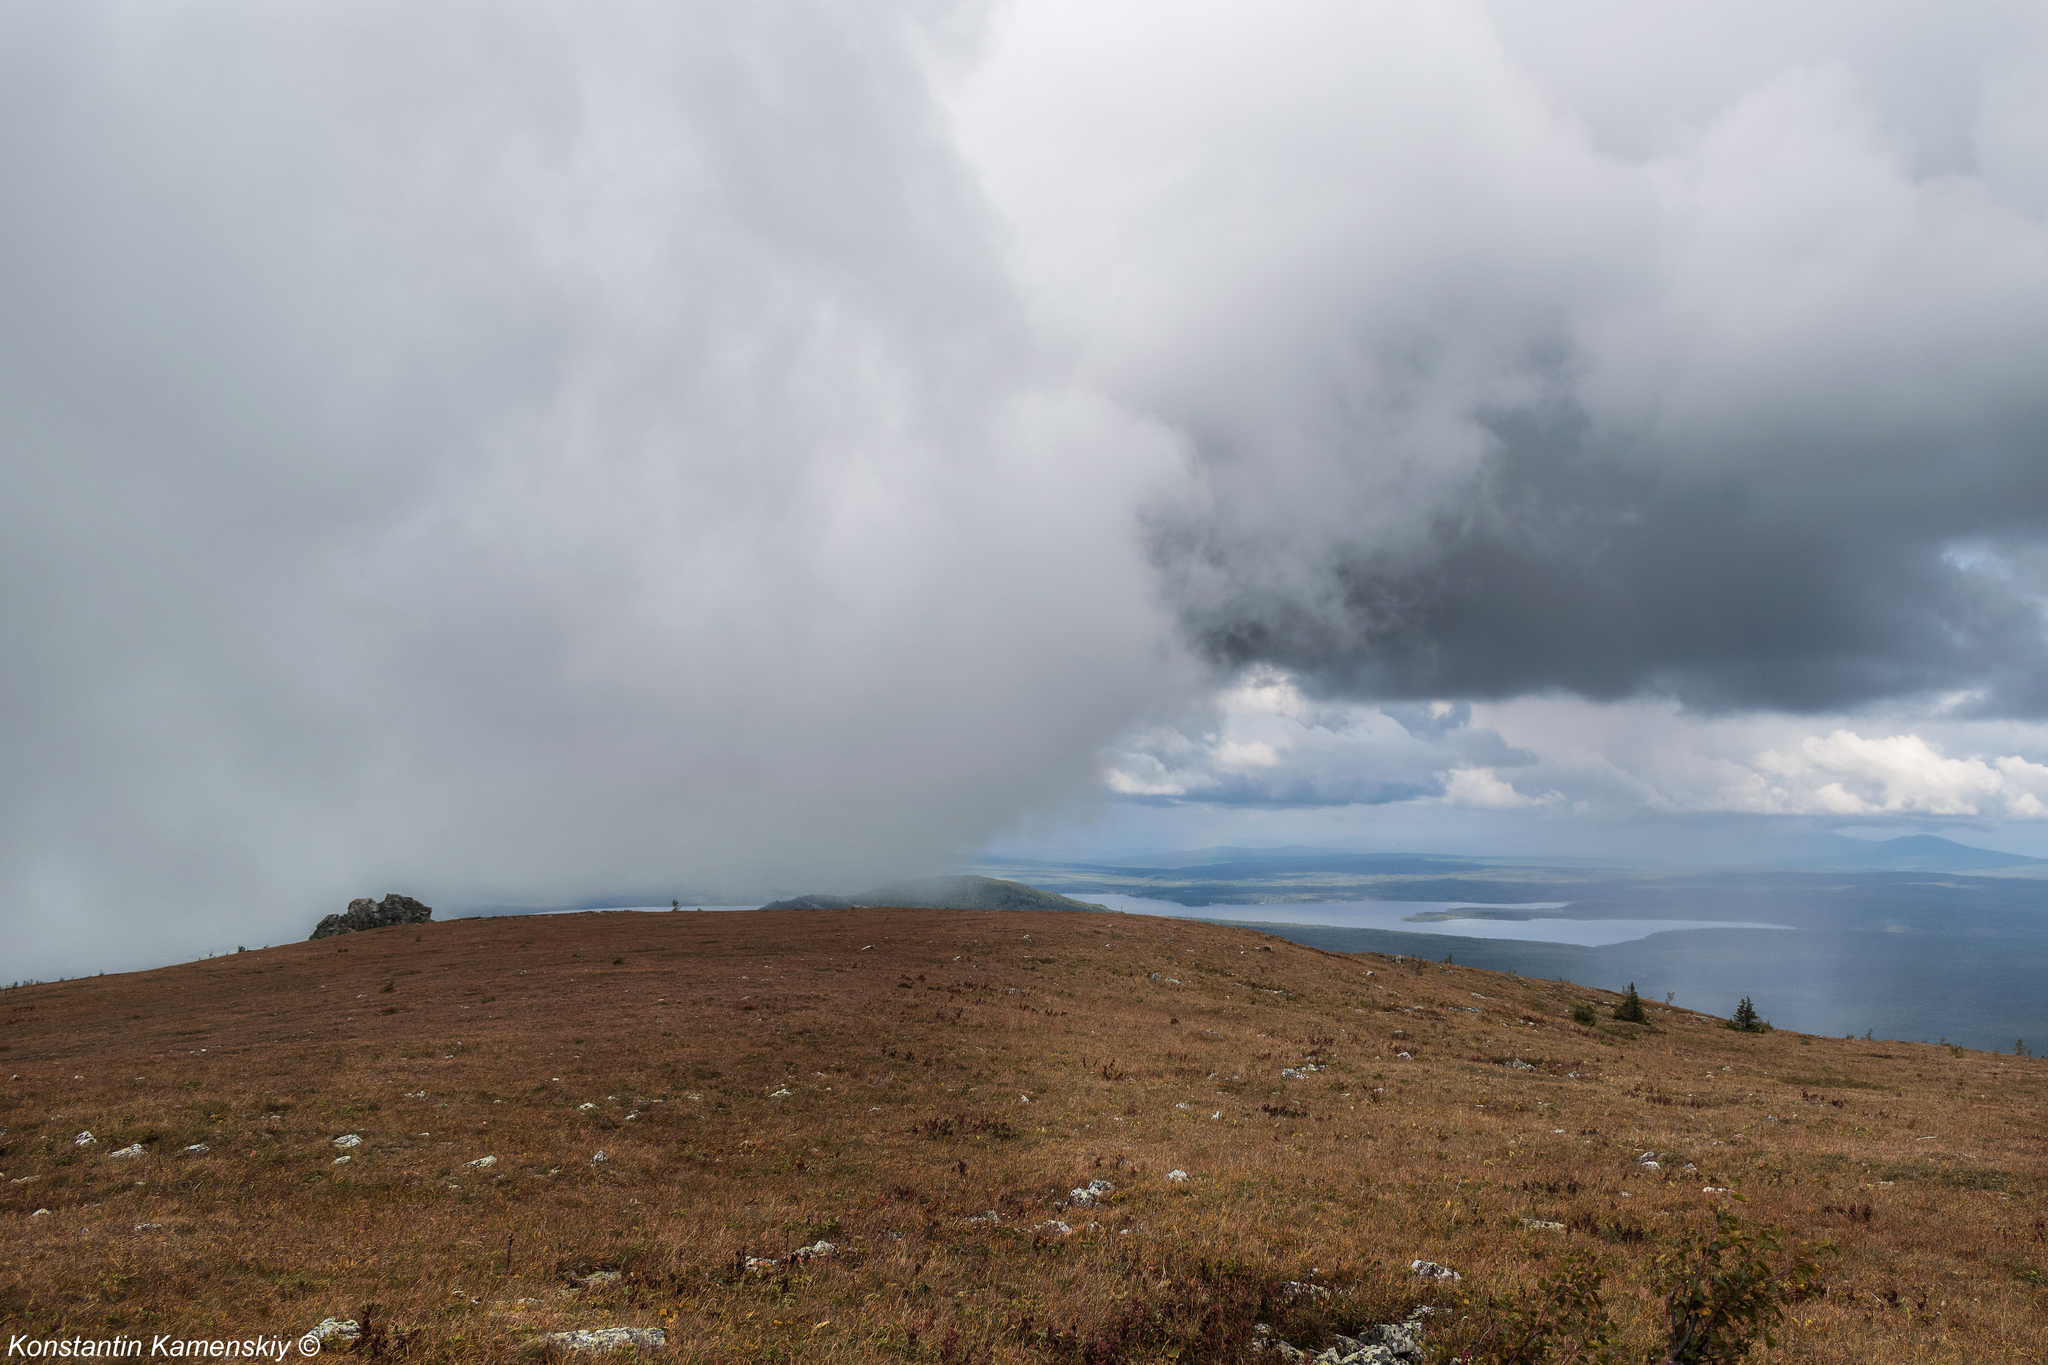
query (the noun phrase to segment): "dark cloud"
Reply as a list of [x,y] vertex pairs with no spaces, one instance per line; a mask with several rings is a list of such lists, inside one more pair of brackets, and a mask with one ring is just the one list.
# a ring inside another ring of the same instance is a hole
[[2020,584],[1952,554],[1958,538],[1974,534],[2037,535],[2047,523],[2048,419],[2010,434],[2000,469],[1967,472],[1921,448],[1875,449],[1861,479],[1894,481],[1895,489],[1802,497],[1797,482],[1832,477],[1795,445],[1765,480],[1660,468],[1654,455],[1601,453],[1583,418],[1542,412],[1487,416],[1497,443],[1469,487],[1430,514],[1420,544],[1295,546],[1233,536],[1230,513],[1161,525],[1154,543],[1191,633],[1212,656],[1229,664],[1282,663],[1327,692],[1392,698],[1503,697],[1557,689],[1604,701],[1650,692],[1673,695],[1698,708],[1822,711],[1908,694],[1975,688],[1986,692],[1977,709],[2039,715],[2048,709],[2041,603]]
[[1311,3],[1250,21],[1202,8],[1167,32],[1104,24],[1102,46],[1069,59],[1073,80],[1044,80],[1058,20],[1019,18],[1035,65],[1010,72],[1006,107],[1036,113],[1029,140],[977,110],[999,198],[1027,231],[1021,256],[1045,310],[1078,332],[1099,382],[1188,438],[1196,477],[1182,498],[1153,510],[1150,543],[1187,631],[1215,662],[1283,664],[1332,693],[1384,698],[1669,695],[1698,707],[1822,710],[1905,696],[1978,689],[1988,710],[2039,715],[2048,704],[2040,598],[1998,567],[2048,535],[2048,236],[2039,72],[2048,68],[2048,30],[2021,6],[1987,5],[1953,27],[1906,6],[1737,6],[1678,28],[1590,0],[1558,7],[1447,5],[1419,15]]

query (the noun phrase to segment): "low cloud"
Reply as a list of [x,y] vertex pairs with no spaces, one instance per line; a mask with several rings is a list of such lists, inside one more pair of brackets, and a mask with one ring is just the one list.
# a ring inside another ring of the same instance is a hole
[[1526,798],[1495,770],[1536,762],[1536,755],[1507,744],[1495,731],[1470,725],[1470,707],[1448,703],[1393,711],[1354,703],[1317,702],[1291,676],[1274,669],[1254,669],[1194,718],[1177,726],[1154,726],[1132,737],[1107,754],[1101,782],[1112,795],[1127,799],[1251,807],[1379,806],[1420,800],[1499,810],[1535,804],[1546,798]]

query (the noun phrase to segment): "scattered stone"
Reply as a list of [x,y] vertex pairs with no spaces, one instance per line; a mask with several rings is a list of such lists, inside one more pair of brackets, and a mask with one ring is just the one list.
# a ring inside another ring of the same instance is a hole
[[1533,1230],[1552,1231],[1564,1231],[1565,1225],[1561,1222],[1529,1218],[1521,1218],[1522,1227]]
[[573,1351],[609,1352],[624,1348],[651,1350],[666,1346],[665,1329],[655,1328],[612,1327],[591,1330],[584,1329],[540,1335],[537,1341]]
[[186,1154],[205,1154],[210,1151],[210,1147],[204,1143],[196,1143],[190,1145],[183,1149]]
[[1532,1071],[1537,1070],[1533,1065],[1517,1058],[1510,1061],[1507,1065],[1508,1069],[1523,1071]]
[[1288,1281],[1281,1285],[1282,1290],[1290,1297],[1305,1297],[1318,1300],[1329,1299],[1331,1292],[1328,1287],[1316,1284]]
[[48,1208],[38,1208],[30,1215],[32,1218],[36,1217],[49,1216],[51,1212]]
[[93,1134],[88,1130],[79,1133],[73,1140],[75,1146],[82,1147],[93,1144],[96,1140]]
[[1104,1197],[1114,1191],[1113,1183],[1103,1179],[1093,1179],[1084,1187],[1077,1188],[1070,1191],[1067,1203],[1077,1207],[1090,1207],[1103,1202]]
[[770,1098],[782,1098],[791,1097],[792,1093],[788,1088],[784,1087],[768,1093]]
[[799,1248],[790,1254],[790,1260],[797,1263],[807,1262],[812,1259],[833,1256],[837,1251],[836,1245],[828,1241],[821,1240],[813,1244]]
[[359,1135],[352,1133],[340,1136],[333,1140],[333,1145],[339,1148],[351,1148],[362,1145],[363,1140]]
[[468,1162],[466,1166],[473,1169],[488,1169],[496,1164],[497,1158],[493,1155],[488,1155]]
[[162,1229],[165,1225],[160,1223],[144,1223],[146,1224],[136,1225],[133,1230],[137,1232]]
[[615,1282],[621,1279],[621,1272],[614,1270],[598,1270],[584,1276],[574,1278],[575,1283],[584,1287],[592,1287]]
[[586,1102],[578,1106],[578,1111],[584,1111],[593,1110],[598,1107],[596,1103],[592,1102]]
[[352,1160],[352,1155],[346,1154],[333,1159],[333,1164],[341,1164],[346,1163]]
[[1283,1068],[1280,1073],[1283,1078],[1294,1079],[1304,1079],[1304,1073],[1294,1068]]
[[965,1221],[970,1225],[1000,1225],[1000,1214],[994,1210],[989,1210],[984,1212],[969,1216]]
[[345,913],[329,915],[321,919],[308,941],[394,925],[419,924],[431,921],[431,908],[410,897],[389,892],[381,902],[359,897],[351,901]]
[[358,1321],[329,1318],[323,1320],[309,1331],[308,1335],[323,1342],[336,1338],[347,1341],[355,1341],[361,1336]]
[[591,1164],[603,1164],[607,1162],[607,1155],[602,1149],[594,1154],[591,1160]]
[[108,1154],[112,1157],[121,1158],[140,1156],[144,1154],[144,1149],[141,1143],[136,1143]]
[[1716,1187],[1710,1185],[1702,1187],[1702,1194],[1731,1193],[1735,1192],[1731,1188],[1725,1187]]
[[1418,1259],[1411,1263],[1411,1275],[1416,1278],[1436,1280],[1446,1282],[1458,1282],[1463,1278],[1459,1273],[1450,1268],[1431,1261]]
[[1170,1182],[1177,1184],[1184,1184],[1191,1178],[1187,1172],[1178,1168],[1167,1173],[1165,1178]]
[[1049,1232],[1064,1236],[1072,1234],[1073,1228],[1062,1220],[1046,1220],[1034,1226],[1032,1230],[1036,1232]]

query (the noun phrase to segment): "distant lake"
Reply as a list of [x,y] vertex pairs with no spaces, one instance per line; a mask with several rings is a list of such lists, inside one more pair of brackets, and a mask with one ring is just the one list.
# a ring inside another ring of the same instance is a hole
[[1682,919],[1573,919],[1552,913],[1569,907],[1569,902],[1540,902],[1500,905],[1469,902],[1367,901],[1231,904],[1190,907],[1177,902],[1110,893],[1068,892],[1077,899],[1099,903],[1119,912],[1212,922],[1307,925],[1378,930],[1456,938],[1529,941],[1595,947],[1638,940],[1666,932],[1707,929],[1788,930],[1794,926],[1764,923]]

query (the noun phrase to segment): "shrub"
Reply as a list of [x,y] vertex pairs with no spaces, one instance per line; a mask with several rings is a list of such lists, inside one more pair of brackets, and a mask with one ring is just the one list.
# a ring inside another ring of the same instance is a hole
[[1592,1005],[1586,1002],[1581,1002],[1573,1006],[1571,1016],[1574,1022],[1583,1025],[1593,1025],[1596,1021],[1596,1013]]
[[1631,981],[1624,999],[1614,1010],[1614,1018],[1621,1021],[1637,1023],[1647,1023],[1647,1018],[1635,984]]
[[1563,1365],[1567,1362],[1586,1362],[1590,1365],[1617,1365],[1626,1358],[1615,1339],[1615,1332],[1601,1296],[1602,1274],[1592,1256],[1581,1253],[1566,1255],[1553,1276],[1539,1281],[1534,1297],[1520,1304],[1508,1305],[1490,1296],[1456,1295],[1460,1320],[1481,1324],[1456,1357],[1470,1365]]
[[1770,1260],[1779,1252],[1784,1230],[1774,1225],[1747,1230],[1734,1213],[1718,1211],[1714,1228],[1685,1234],[1675,1248],[1657,1257],[1657,1273],[1670,1286],[1666,1293],[1667,1365],[1731,1365],[1745,1355],[1759,1334],[1769,1348],[1778,1345],[1770,1330],[1787,1306],[1822,1291],[1815,1256],[1835,1250],[1826,1242],[1805,1247],[1775,1269]]

